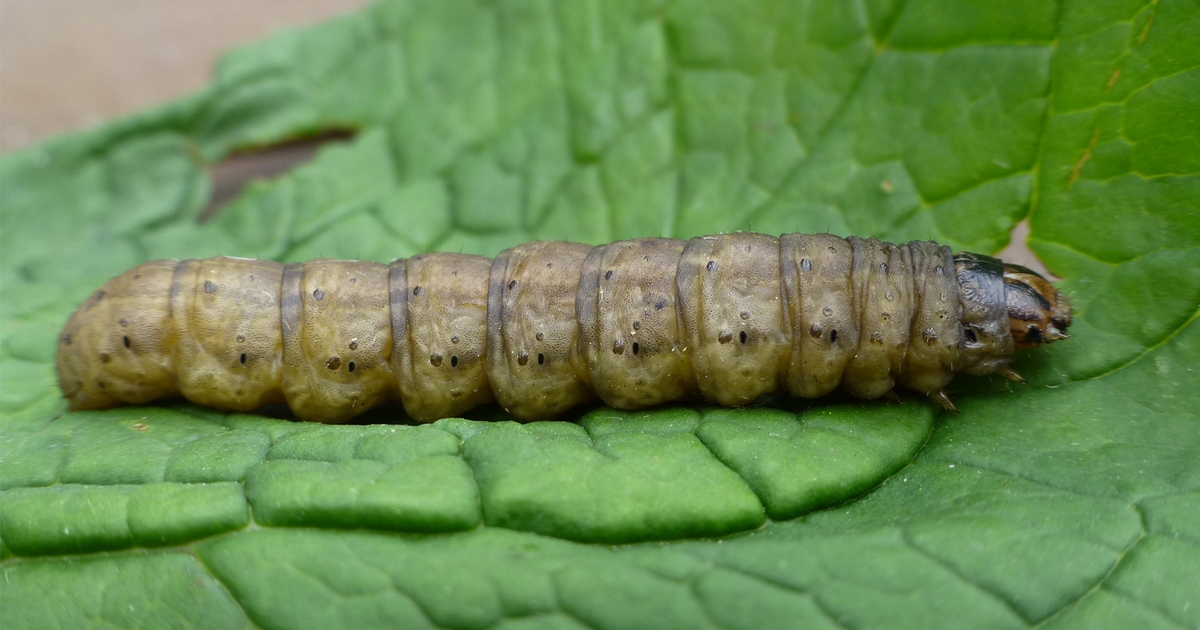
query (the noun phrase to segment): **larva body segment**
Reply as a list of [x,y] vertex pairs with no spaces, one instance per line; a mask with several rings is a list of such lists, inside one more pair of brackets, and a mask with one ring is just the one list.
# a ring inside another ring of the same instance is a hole
[[[883,395],[895,387],[894,375],[901,373],[903,360],[911,343],[911,324],[913,316],[912,261],[907,249],[873,239],[850,237],[849,241],[853,253],[852,280],[854,305],[852,312],[858,316],[858,349],[847,365],[843,375],[843,389],[852,395],[864,398],[875,398]],[[944,344],[957,341],[953,338],[939,340]]]
[[285,266],[282,279],[281,324],[283,336],[283,393],[289,405],[298,417],[325,422],[340,422],[394,397],[397,387],[391,367],[392,335],[387,267],[378,263],[355,261],[317,260]]
[[173,356],[175,381],[180,394],[198,404],[248,412],[267,404],[284,402],[283,380],[285,359],[279,309],[284,265],[269,261],[228,258],[182,261],[175,266],[169,293],[169,320],[174,325],[175,345]]
[[783,381],[782,370],[789,356],[790,344],[784,329],[780,284],[778,238],[760,234],[737,233],[693,239],[688,243],[680,259],[676,281],[685,338],[699,391],[704,400],[726,406],[741,406],[751,403],[761,395],[776,392]]
[[593,249],[584,261],[577,293],[576,310],[578,321],[579,346],[588,381],[600,398],[619,408],[640,408],[698,396],[691,362],[688,357],[677,301],[676,273],[686,242],[672,239],[646,238],[613,243]]
[[788,374],[789,392],[793,396],[814,398],[830,394],[841,382],[845,368],[857,350],[857,329],[853,326],[851,317],[854,307],[851,277],[853,258],[851,249],[845,240],[828,234],[788,234],[781,238],[781,267],[784,280],[784,295],[792,324],[793,350]]
[[389,290],[392,330],[405,332],[393,336],[393,366],[401,400],[409,415],[415,418],[437,418],[454,416],[494,399],[486,371],[488,294],[492,260],[482,256],[448,253],[431,253],[393,262],[390,266]]
[[73,409],[101,408],[180,395],[200,404],[241,412],[285,400],[299,419],[341,423],[388,399],[399,399],[410,416],[423,422],[456,415],[494,399],[520,420],[546,419],[597,398],[617,408],[638,408],[691,398],[737,407],[774,392],[814,398],[838,390],[867,399],[882,396],[898,383],[950,403],[940,391],[957,373],[1017,375],[1006,368],[1016,349],[1064,338],[1071,314],[1065,298],[1033,271],[921,241],[903,245],[828,235],[734,233],[682,241],[657,237],[597,246],[557,242],[528,243],[503,252],[494,260],[472,255],[432,253],[390,263],[322,260],[291,264],[232,258],[147,262],[110,281],[79,308],[65,326],[58,348],[59,381]]
[[914,242],[907,246],[911,255],[913,274],[913,313],[910,329],[910,344],[896,378],[900,384],[913,390],[925,392],[939,391],[952,380],[961,351],[963,306],[960,299],[953,258],[945,248],[930,242]]
[[575,309],[579,280],[584,261],[593,247],[583,244],[559,242],[535,242],[521,245],[503,252],[493,261],[488,297],[488,331],[487,370],[492,389],[500,405],[518,418],[536,419],[551,418],[572,407],[596,398],[580,365]]

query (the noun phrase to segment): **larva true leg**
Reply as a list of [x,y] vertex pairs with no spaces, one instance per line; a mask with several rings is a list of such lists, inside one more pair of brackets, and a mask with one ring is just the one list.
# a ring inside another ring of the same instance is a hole
[[959,413],[956,407],[944,390],[936,390],[936,391],[929,393],[929,397],[940,405],[944,409],[955,414]]
[[1020,383],[1025,383],[1025,379],[1018,373],[1008,366],[1005,366],[996,371],[996,373],[1008,380],[1014,381]]

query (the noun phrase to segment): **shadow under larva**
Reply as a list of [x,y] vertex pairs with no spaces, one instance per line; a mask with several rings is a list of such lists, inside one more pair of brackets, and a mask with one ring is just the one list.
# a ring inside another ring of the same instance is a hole
[[921,392],[953,409],[943,389],[958,372],[1021,378],[1008,367],[1016,351],[1065,338],[1072,317],[1068,300],[1040,275],[1026,268],[924,241],[897,245],[871,238],[735,233],[680,240],[649,237],[594,246],[562,242],[528,242],[489,258],[465,254],[429,253],[390,263],[324,260],[293,264],[237,258],[147,262],[113,279],[80,306],[63,329],[56,357],[60,384],[73,409],[96,409],[181,395],[198,404],[239,412],[285,402],[300,419],[342,423],[388,400],[398,399],[410,417],[424,422],[454,416],[493,400],[519,420],[552,419],[574,406],[598,400],[617,408],[634,409],[690,399],[741,407],[768,393],[814,398],[838,391],[866,399],[887,395],[898,385]]

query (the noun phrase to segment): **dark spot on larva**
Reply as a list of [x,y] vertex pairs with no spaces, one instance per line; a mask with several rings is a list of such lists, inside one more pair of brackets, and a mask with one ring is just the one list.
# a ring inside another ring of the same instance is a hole
[[105,296],[106,292],[102,290],[98,290],[94,295],[94,300],[98,301],[102,300]]
[[634,330],[640,330],[641,326],[641,324],[639,320],[635,320],[632,324],[633,331]]
[[546,266],[547,269],[552,268],[552,263],[547,263]]
[[127,319],[123,318],[121,318],[118,323],[122,327],[127,327],[128,323]]
[[544,333],[540,331],[535,334],[535,336],[536,340],[541,341],[545,340],[544,339]]
[[460,342],[460,338],[456,335],[453,335],[450,340],[452,341],[450,342],[456,344]]
[[880,263],[879,266],[879,271],[883,273],[887,273],[888,267],[886,263]]
[[971,343],[977,343],[977,336],[974,330],[970,328],[964,328],[963,333],[966,340]]
[[422,286],[416,286],[413,290],[413,295],[415,296],[419,296],[423,294],[424,290]]
[[98,380],[97,383],[98,387],[102,389],[106,388],[106,384],[103,380]]
[[457,367],[458,363],[458,359],[457,355],[452,355],[450,363],[451,367]]
[[510,291],[514,289],[518,284],[518,280],[513,280],[508,283],[507,287]]
[[891,320],[890,319],[890,313],[884,311],[881,315],[881,319],[885,321]]
[[830,316],[833,314],[833,310],[831,307],[827,306],[823,308],[823,314],[826,316]]
[[820,323],[813,323],[810,328],[810,336],[814,338],[820,338],[823,332],[823,329]]
[[72,343],[72,338],[70,334],[65,334],[62,338],[62,342],[66,345],[71,345]]
[[211,281],[205,281],[204,286],[204,291],[207,293],[215,293],[217,286]]
[[944,274],[944,270],[942,266],[938,265],[937,267],[936,265],[934,270],[936,275],[942,275]]
[[614,354],[620,355],[624,353],[625,343],[623,339],[615,339],[613,345],[612,350]]
[[528,362],[528,353],[523,350],[518,353],[517,361],[520,366],[525,366]]
[[873,331],[870,337],[871,342],[876,345],[881,345],[883,342],[883,337],[882,333],[878,331]]
[[100,362],[106,364],[112,361],[111,356],[107,353],[100,353],[99,356]]
[[614,271],[612,270],[608,270],[605,274],[604,278],[607,280],[611,280],[612,279],[614,275]]
[[131,346],[130,340],[128,336],[123,336],[123,344],[126,349],[130,348]]
[[747,334],[744,330],[742,331],[741,331],[739,335],[739,339],[741,344],[746,344],[747,342],[747,338],[748,338]]
[[430,357],[430,361],[431,365],[435,367],[439,367],[443,361],[443,356],[439,353],[433,353]]
[[328,369],[333,370],[337,370],[341,365],[340,357],[335,355],[328,359],[326,365]]
[[665,301],[663,300],[659,300],[655,305],[655,310],[661,310],[666,307],[665,306]]
[[837,249],[834,247],[829,245],[828,250],[831,253],[837,254]]
[[356,277],[352,277],[349,279],[349,283],[352,285],[356,283]]
[[255,277],[253,274],[249,274],[248,277],[249,280],[252,281],[256,278]]
[[751,250],[751,246],[746,246],[745,249],[746,252],[750,252]]
[[355,371],[356,367],[355,362],[351,361],[348,364],[348,370],[351,374]]
[[357,339],[352,339],[349,343],[348,345],[349,349],[353,350],[357,349],[358,346]]
[[812,265],[811,261],[807,258],[803,258],[800,263],[801,269],[805,272],[810,272],[812,269]]
[[709,272],[713,272],[717,270],[718,266],[717,261],[709,261],[706,266],[706,268]]
[[325,295],[325,293],[322,289],[318,288],[313,291],[313,297],[319,301],[323,299]]
[[740,318],[743,320],[748,320],[750,317],[750,313],[747,311],[742,311],[740,314]]
[[243,334],[238,334],[236,338],[237,342],[241,343],[246,341],[245,340],[245,335]]
[[247,360],[247,356],[245,353],[241,353],[239,359],[239,360],[242,365],[246,364]]
[[935,343],[938,338],[937,332],[932,328],[927,328],[922,332],[922,337],[927,344],[931,344]]
[[732,341],[733,335],[733,331],[729,329],[725,329],[719,332],[718,339],[719,343],[726,344]]
[[836,329],[832,329],[830,335],[830,342],[833,343],[837,343],[838,333]]
[[632,345],[632,352],[634,355],[638,355],[640,350],[640,346],[638,342],[634,341]]
[[545,355],[541,353],[539,353],[537,357],[538,363],[540,365],[544,365],[545,361]]

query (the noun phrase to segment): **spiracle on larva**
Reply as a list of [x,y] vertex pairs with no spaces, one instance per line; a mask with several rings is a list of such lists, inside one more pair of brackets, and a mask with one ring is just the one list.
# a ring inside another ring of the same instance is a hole
[[399,398],[410,417],[423,422],[453,416],[493,400],[521,420],[547,419],[594,399],[628,410],[695,398],[726,406],[741,406],[774,392],[813,398],[838,390],[863,398],[881,397],[899,385],[924,393],[953,408],[943,389],[957,372],[1020,377],[1007,366],[1017,350],[1066,338],[1072,315],[1067,299],[1036,272],[986,256],[952,251],[929,241],[895,245],[877,240],[827,235],[733,233],[682,240],[648,237],[596,246],[562,242],[526,242],[495,257],[433,252],[383,264],[357,261],[320,260],[291,264],[236,258],[146,262],[113,279],[80,306],[64,327],[56,356],[60,384],[73,409],[96,409],[181,395],[197,404],[241,412],[285,401],[299,419],[341,423],[389,399]]

